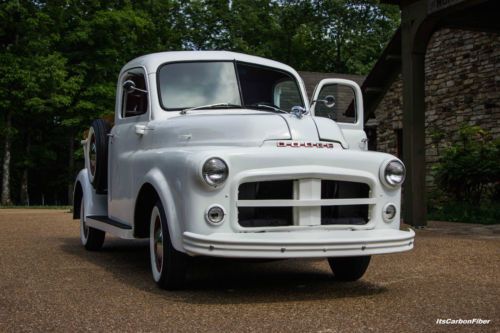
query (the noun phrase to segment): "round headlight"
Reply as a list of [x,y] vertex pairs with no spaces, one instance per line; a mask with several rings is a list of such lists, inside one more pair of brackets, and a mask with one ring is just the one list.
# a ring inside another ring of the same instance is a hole
[[401,162],[397,160],[393,160],[386,165],[384,172],[384,176],[385,180],[388,184],[392,186],[401,185],[403,182],[405,178],[405,168],[403,164]]
[[202,176],[206,183],[211,186],[216,187],[222,185],[226,180],[228,176],[228,168],[226,163],[222,159],[218,158],[210,158],[203,164],[202,171]]

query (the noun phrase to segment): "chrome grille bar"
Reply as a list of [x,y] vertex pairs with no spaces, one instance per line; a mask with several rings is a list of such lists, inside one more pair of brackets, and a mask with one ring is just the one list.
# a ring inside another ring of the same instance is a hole
[[312,200],[308,199],[298,200],[237,200],[237,207],[303,207],[328,206],[334,206],[357,205],[372,205],[376,204],[376,198],[354,198],[352,199],[324,199]]

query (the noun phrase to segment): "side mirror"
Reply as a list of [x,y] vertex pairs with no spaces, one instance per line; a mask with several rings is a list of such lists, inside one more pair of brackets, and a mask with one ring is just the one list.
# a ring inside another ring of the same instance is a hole
[[135,83],[131,80],[126,80],[123,84],[123,89],[128,92],[132,92],[136,87],[135,88]]
[[329,108],[333,108],[335,106],[336,102],[335,97],[332,95],[327,95],[322,101],[328,109]]
[[123,88],[127,93],[131,93],[132,91],[136,91],[144,93],[147,93],[147,91],[142,89],[136,88],[135,83],[131,80],[126,80],[123,84]]
[[332,95],[328,95],[323,99],[313,100],[311,105],[317,102],[322,102],[328,108],[332,108],[335,106],[336,102],[335,97]]

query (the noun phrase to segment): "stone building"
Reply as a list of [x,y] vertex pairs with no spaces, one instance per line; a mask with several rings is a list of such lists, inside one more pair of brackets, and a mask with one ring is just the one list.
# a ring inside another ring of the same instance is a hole
[[[494,138],[500,137],[500,34],[452,29],[443,29],[434,33],[428,45],[425,64],[426,124],[426,179],[428,188],[434,185],[432,166],[438,159],[443,149],[458,139],[458,131],[462,125],[477,125],[491,132]],[[366,126],[370,149],[389,153],[402,157],[404,153],[403,148],[402,115],[403,103],[401,74],[392,83],[368,120]],[[322,78],[333,77],[348,78],[362,84],[364,77],[331,73],[322,73],[300,72],[310,96],[314,87]]]
[[[458,139],[458,131],[462,125],[477,125],[491,132],[494,137],[500,137],[500,35],[493,33],[478,32],[453,29],[442,29],[433,34],[428,45],[425,62],[426,128],[426,180],[428,188],[433,186],[432,166],[439,158],[441,150]],[[400,75],[393,83],[374,112],[376,128],[376,150],[387,152],[400,156],[404,154],[402,147],[402,80]]]

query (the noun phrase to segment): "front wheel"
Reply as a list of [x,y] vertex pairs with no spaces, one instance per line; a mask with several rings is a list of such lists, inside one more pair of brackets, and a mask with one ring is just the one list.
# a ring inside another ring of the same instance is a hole
[[80,208],[80,237],[82,245],[89,251],[95,251],[100,250],[104,242],[105,238],[105,232],[91,227],[86,224],[85,219],[84,202],[82,197]]
[[171,243],[166,216],[161,202],[158,200],[151,212],[150,229],[150,257],[152,274],[154,280],[160,288],[170,290],[181,289],[184,284],[188,259],[186,255],[176,250]]
[[359,279],[363,276],[367,269],[370,262],[371,256],[360,256],[356,257],[338,257],[328,258],[328,262],[336,280],[343,281],[355,281]]

